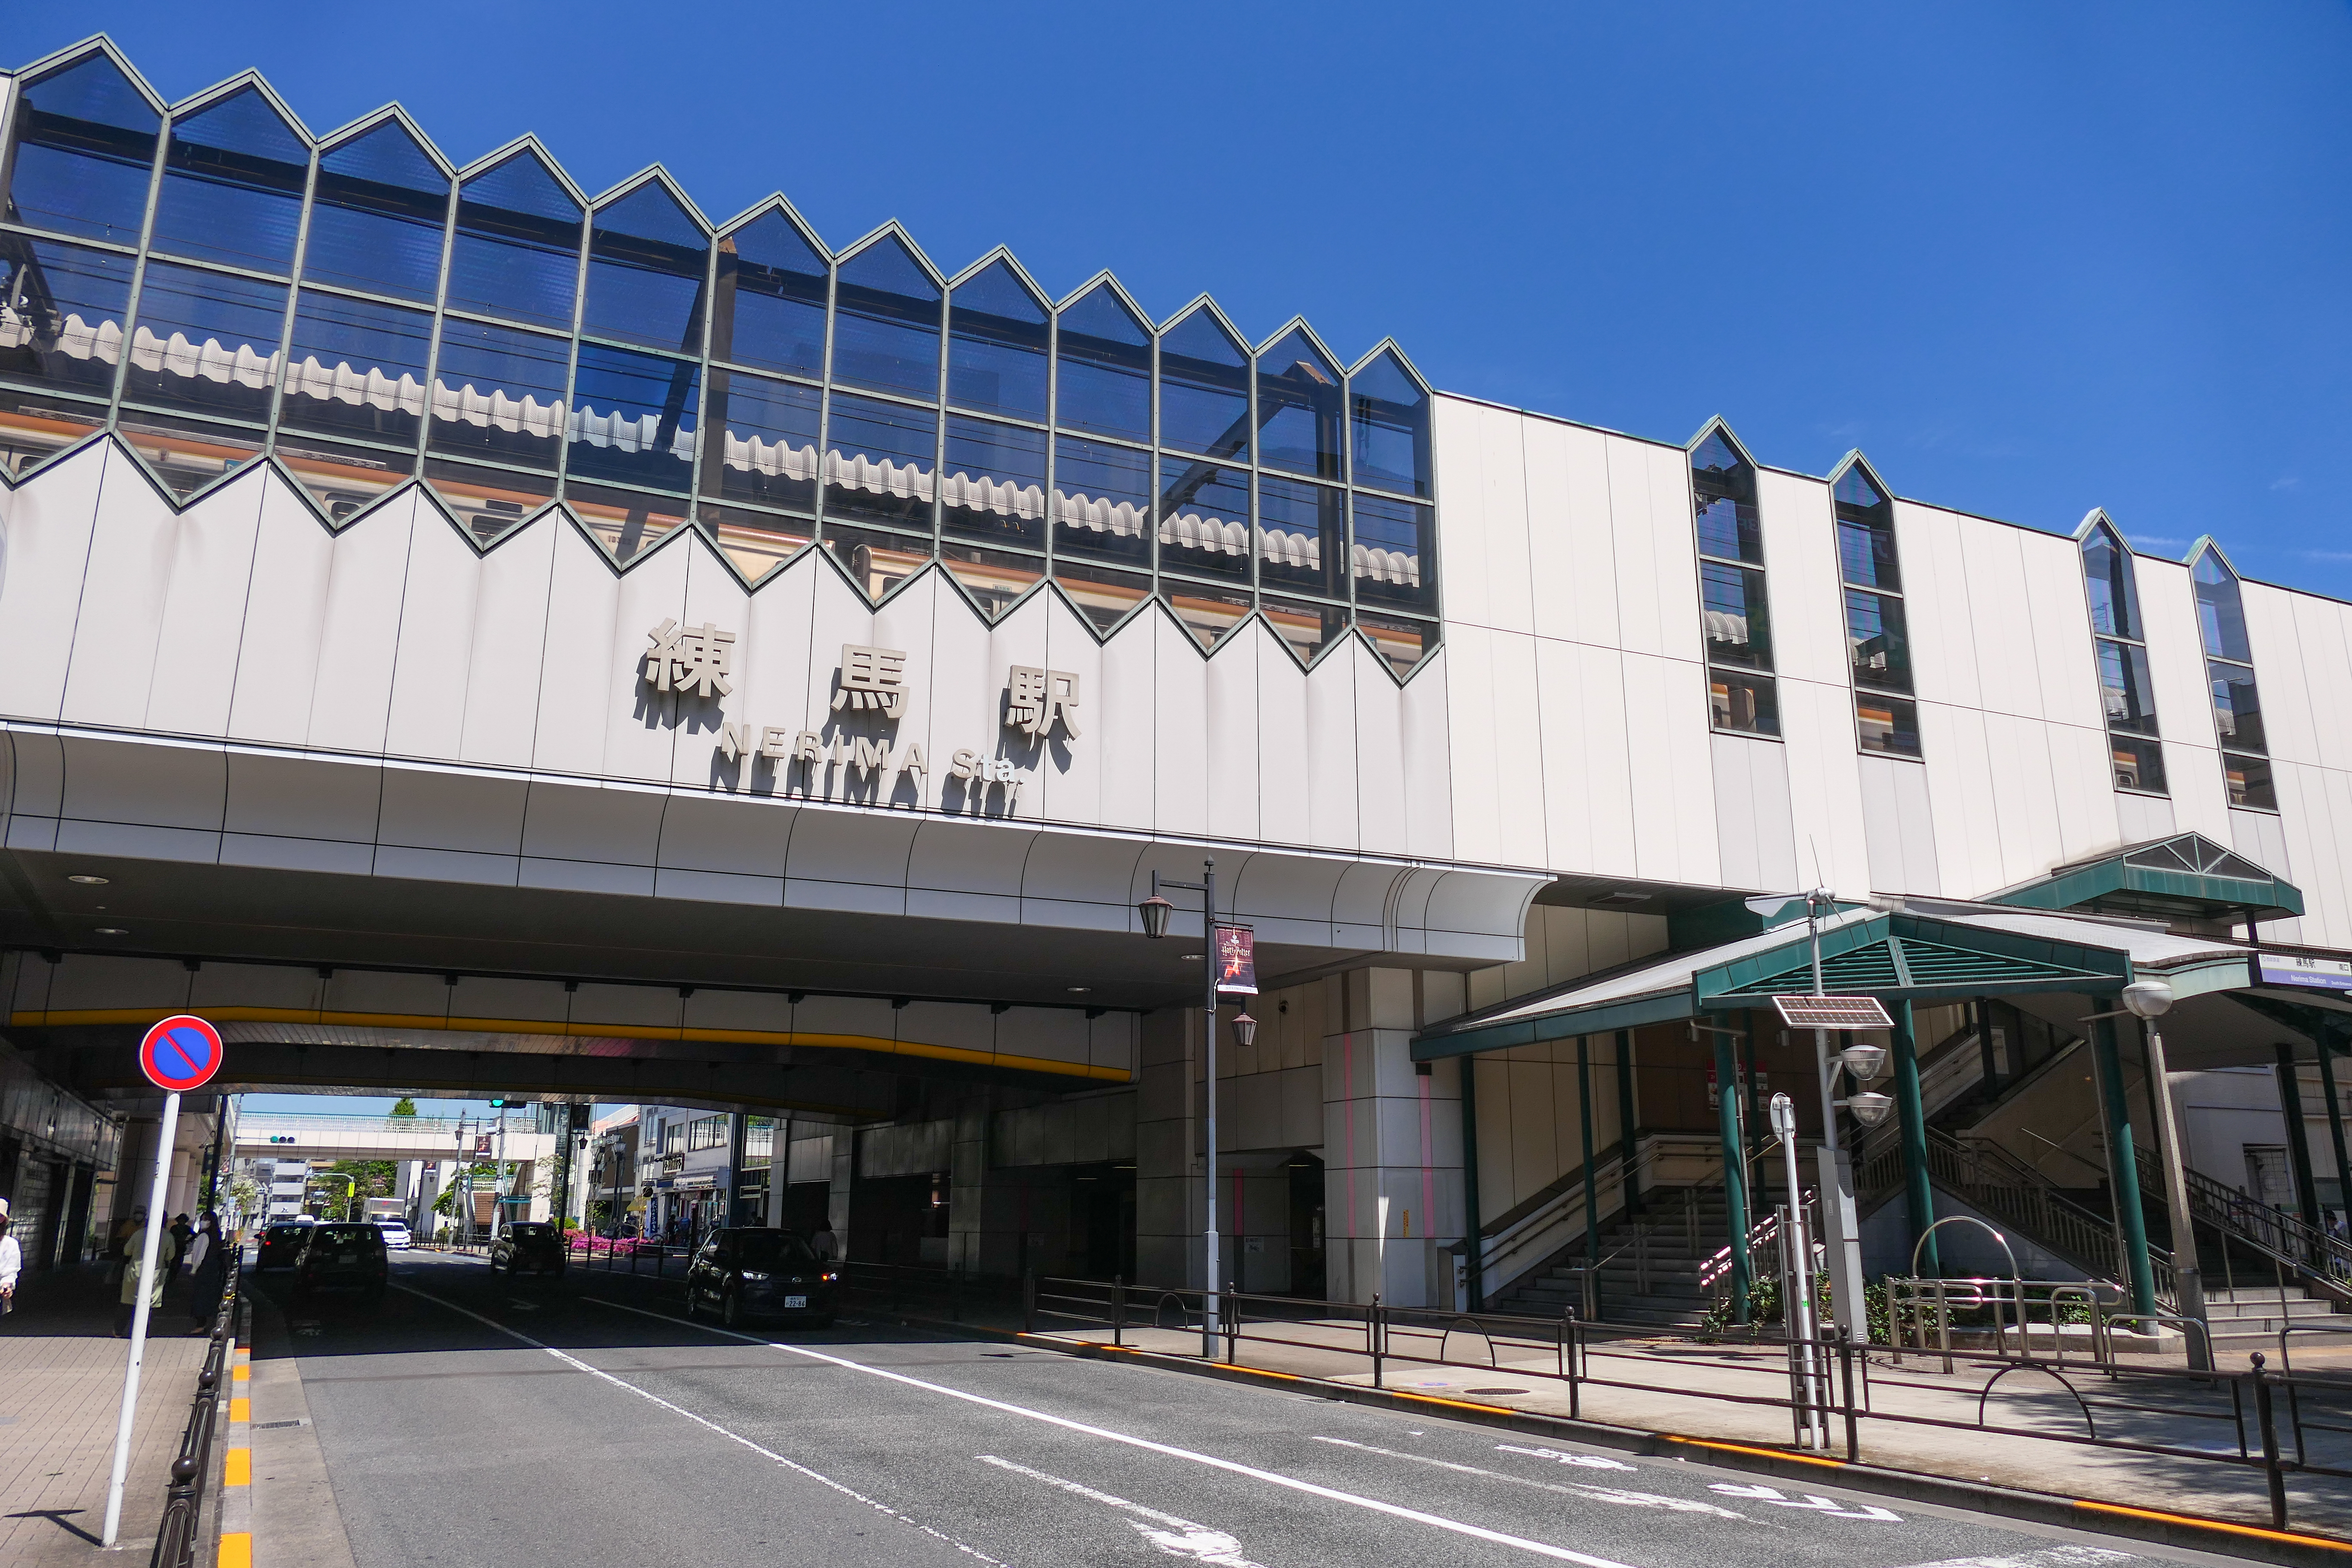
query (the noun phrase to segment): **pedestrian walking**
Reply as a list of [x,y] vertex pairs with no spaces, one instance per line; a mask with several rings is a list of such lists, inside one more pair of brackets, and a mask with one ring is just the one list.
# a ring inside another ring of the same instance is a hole
[[190,1318],[200,1331],[208,1325],[218,1310],[233,1253],[220,1229],[217,1215],[206,1210],[194,1239],[188,1262],[191,1275]]
[[821,1224],[809,1238],[811,1249],[821,1262],[831,1263],[837,1258],[839,1249],[837,1238],[828,1221]]
[[12,1224],[5,1203],[0,1203],[0,1318],[4,1318],[14,1311],[14,1300],[22,1266],[21,1247],[12,1232]]
[[[129,1337],[133,1323],[147,1238],[147,1225],[143,1220],[126,1240],[122,1276],[114,1332],[116,1337]],[[150,1312],[162,1305],[164,1288],[177,1264],[177,1249],[168,1226],[159,1237],[153,1278],[148,1282]]]

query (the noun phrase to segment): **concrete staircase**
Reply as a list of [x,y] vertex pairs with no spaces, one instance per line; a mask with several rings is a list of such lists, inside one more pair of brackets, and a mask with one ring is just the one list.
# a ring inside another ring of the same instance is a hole
[[[2290,1281],[2283,1290],[2277,1285],[2214,1289],[2207,1290],[2207,1320],[2217,1341],[2235,1339],[2270,1339],[2274,1346],[2279,1330],[2291,1323],[2297,1328],[2328,1326],[2352,1331],[2352,1317],[2335,1313],[2332,1301]],[[2338,1349],[2345,1341],[2332,1338],[2318,1342]]]
[[[1602,1225],[1598,1252],[1602,1263],[1598,1272],[1599,1320],[1607,1323],[1664,1329],[1696,1328],[1713,1298],[1699,1283],[1706,1260],[1724,1247],[1727,1234],[1724,1197],[1720,1188],[1699,1190],[1667,1190],[1645,1194],[1643,1212]],[[1581,1287],[1577,1271],[1586,1256],[1581,1245],[1512,1283],[1493,1303],[1496,1311],[1538,1317],[1557,1317],[1572,1305],[1581,1311]]]

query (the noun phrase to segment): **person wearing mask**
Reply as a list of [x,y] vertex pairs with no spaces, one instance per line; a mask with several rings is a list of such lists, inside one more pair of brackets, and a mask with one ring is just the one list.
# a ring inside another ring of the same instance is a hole
[[[137,1210],[142,1222],[126,1240],[119,1309],[114,1328],[115,1337],[128,1337],[131,1331],[142,1279],[148,1229],[143,1209]],[[167,1227],[159,1237],[153,1276],[146,1284],[151,1313],[161,1306],[165,1285],[177,1264],[177,1249],[172,1235]]]
[[218,1309],[233,1252],[220,1231],[217,1215],[206,1210],[192,1242],[188,1260],[191,1279],[189,1307],[191,1319],[200,1331],[209,1326]]
[[194,1230],[188,1214],[183,1212],[174,1218],[170,1226],[171,1235],[175,1245],[175,1263],[173,1271],[176,1275],[177,1261],[187,1260]]
[[5,1205],[0,1202],[0,1318],[14,1311],[14,1299],[22,1267],[21,1247],[12,1232],[11,1222]]

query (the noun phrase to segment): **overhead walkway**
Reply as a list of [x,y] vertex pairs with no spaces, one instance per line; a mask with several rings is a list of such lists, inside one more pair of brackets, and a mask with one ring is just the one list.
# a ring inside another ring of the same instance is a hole
[[236,1119],[234,1145],[239,1157],[273,1155],[311,1161],[375,1160],[393,1161],[454,1159],[465,1155],[524,1163],[552,1159],[562,1135],[536,1131],[529,1121],[511,1121],[502,1133],[495,1121],[415,1116],[362,1117],[247,1112]]

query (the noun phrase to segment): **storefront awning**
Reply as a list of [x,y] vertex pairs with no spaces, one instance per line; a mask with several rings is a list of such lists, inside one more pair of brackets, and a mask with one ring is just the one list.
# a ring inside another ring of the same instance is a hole
[[[2173,935],[2148,924],[1950,900],[1909,900],[1843,911],[1821,922],[1824,984],[1829,993],[1931,1003],[1971,996],[2033,994],[2111,994],[2134,979],[2163,977],[2181,999],[2245,986],[2250,979],[2250,950],[2230,942]],[[1712,1012],[1768,1005],[1772,994],[1809,993],[1812,989],[1808,939],[1801,921],[1716,946],[1645,961],[1424,1031],[1411,1047],[1414,1059],[1428,1060],[1692,1018]]]

